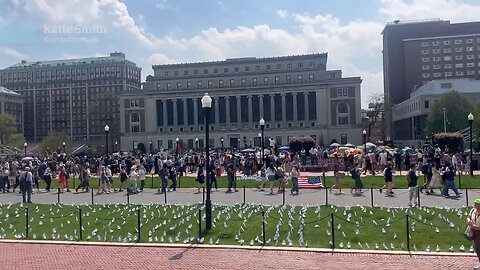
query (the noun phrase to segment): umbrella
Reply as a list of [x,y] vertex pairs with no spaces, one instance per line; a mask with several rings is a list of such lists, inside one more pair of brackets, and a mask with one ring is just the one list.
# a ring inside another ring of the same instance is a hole
[[370,148],[375,147],[376,147],[376,145],[370,142],[366,143],[366,146]]
[[350,143],[348,143],[343,146],[348,147],[354,147],[356,146]]
[[247,148],[245,149],[244,149],[240,152],[245,153],[253,153],[257,151],[254,149]]
[[329,146],[332,147],[340,147],[341,145],[337,143],[333,143]]
[[283,146],[279,148],[279,151],[284,151],[288,152],[289,151],[289,147],[287,146]]

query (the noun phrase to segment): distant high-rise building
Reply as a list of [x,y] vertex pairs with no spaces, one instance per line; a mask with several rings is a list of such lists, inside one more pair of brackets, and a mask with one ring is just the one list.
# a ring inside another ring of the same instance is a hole
[[412,91],[433,80],[453,78],[478,78],[480,74],[480,22],[457,23],[453,24],[448,21],[435,19],[437,20],[411,21],[395,21],[386,25],[383,31],[384,94],[387,104],[386,108],[387,126],[387,139],[404,140],[414,140],[423,139],[425,136],[423,128],[417,128],[418,132],[412,132],[415,123],[421,123],[420,119],[413,118],[392,122],[392,106],[408,99]]
[[25,99],[24,122],[25,138],[30,141],[38,141],[52,132],[67,133],[73,141],[87,140],[95,140],[100,136],[104,135],[104,125],[110,125],[110,134],[115,135],[119,133],[119,117],[117,93],[141,89],[141,69],[134,63],[125,59],[125,53],[115,52],[106,57],[101,57],[32,62],[23,61],[19,63],[0,71],[0,85],[4,86],[23,95]]

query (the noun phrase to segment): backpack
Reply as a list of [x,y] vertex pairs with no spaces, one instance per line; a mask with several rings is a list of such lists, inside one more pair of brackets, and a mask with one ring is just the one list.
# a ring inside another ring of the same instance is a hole
[[352,178],[356,178],[357,177],[357,173],[355,168],[352,168],[350,171],[351,176]]

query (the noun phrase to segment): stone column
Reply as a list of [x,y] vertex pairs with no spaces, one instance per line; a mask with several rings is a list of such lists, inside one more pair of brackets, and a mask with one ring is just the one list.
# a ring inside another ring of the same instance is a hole
[[214,123],[216,127],[215,128],[216,130],[219,126],[219,102],[218,98],[214,98],[215,110],[215,116]]
[[168,125],[167,120],[168,120],[167,113],[167,100],[163,100],[163,121],[164,133],[166,130]]
[[[275,116],[275,106],[274,95],[270,95],[270,103],[272,104],[270,104],[271,122],[274,123],[276,121]],[[273,124],[272,123],[272,128],[277,126]]]
[[177,99],[173,99],[173,124],[174,130],[175,132],[178,126],[178,121],[177,108],[178,110],[177,103]]
[[263,95],[259,95],[259,109],[260,119],[263,118],[264,118],[264,110],[263,99]]
[[252,101],[252,96],[250,95],[247,97],[248,101],[248,115],[249,128],[252,129],[253,129],[254,125],[253,124],[253,118]]
[[198,103],[196,98],[193,98],[194,112],[193,116],[194,118],[194,129],[195,131],[199,131],[198,113]]
[[306,122],[309,121],[309,113],[308,98],[308,92],[304,92],[304,96],[305,108],[305,120]]
[[236,96],[237,102],[237,127],[238,129],[243,128],[243,124],[241,120],[242,120],[241,117],[241,98],[240,96]]
[[188,118],[187,103],[186,99],[182,99],[183,107],[183,114],[184,126],[186,127],[185,130],[189,132],[190,131],[189,129]]
[[230,97],[228,96],[225,97],[226,107],[226,128],[228,131],[231,127],[230,116]]
[[282,113],[282,127],[285,128],[287,127],[286,122],[286,98],[285,94],[282,94],[281,97]]
[[293,116],[294,126],[297,126],[297,124],[296,124],[298,120],[297,109],[298,105],[297,104],[297,93],[293,93],[292,95],[293,99]]

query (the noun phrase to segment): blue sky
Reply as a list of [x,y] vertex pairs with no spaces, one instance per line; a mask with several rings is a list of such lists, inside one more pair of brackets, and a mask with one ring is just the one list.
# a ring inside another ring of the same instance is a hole
[[[272,0],[176,0],[0,0],[0,68],[5,68],[19,62],[23,59],[31,61],[108,55],[111,51],[122,51],[142,68],[142,78],[152,73],[151,64],[219,60],[232,57],[256,56],[261,57],[310,53],[329,52],[328,69],[342,69],[344,76],[362,76],[362,102],[364,106],[372,94],[383,92],[382,59],[382,39],[381,32],[386,22],[398,19],[403,20],[439,18],[457,22],[478,20],[480,12],[480,1],[476,0]],[[51,33],[53,28],[62,29],[67,27],[93,28],[95,33]]]

